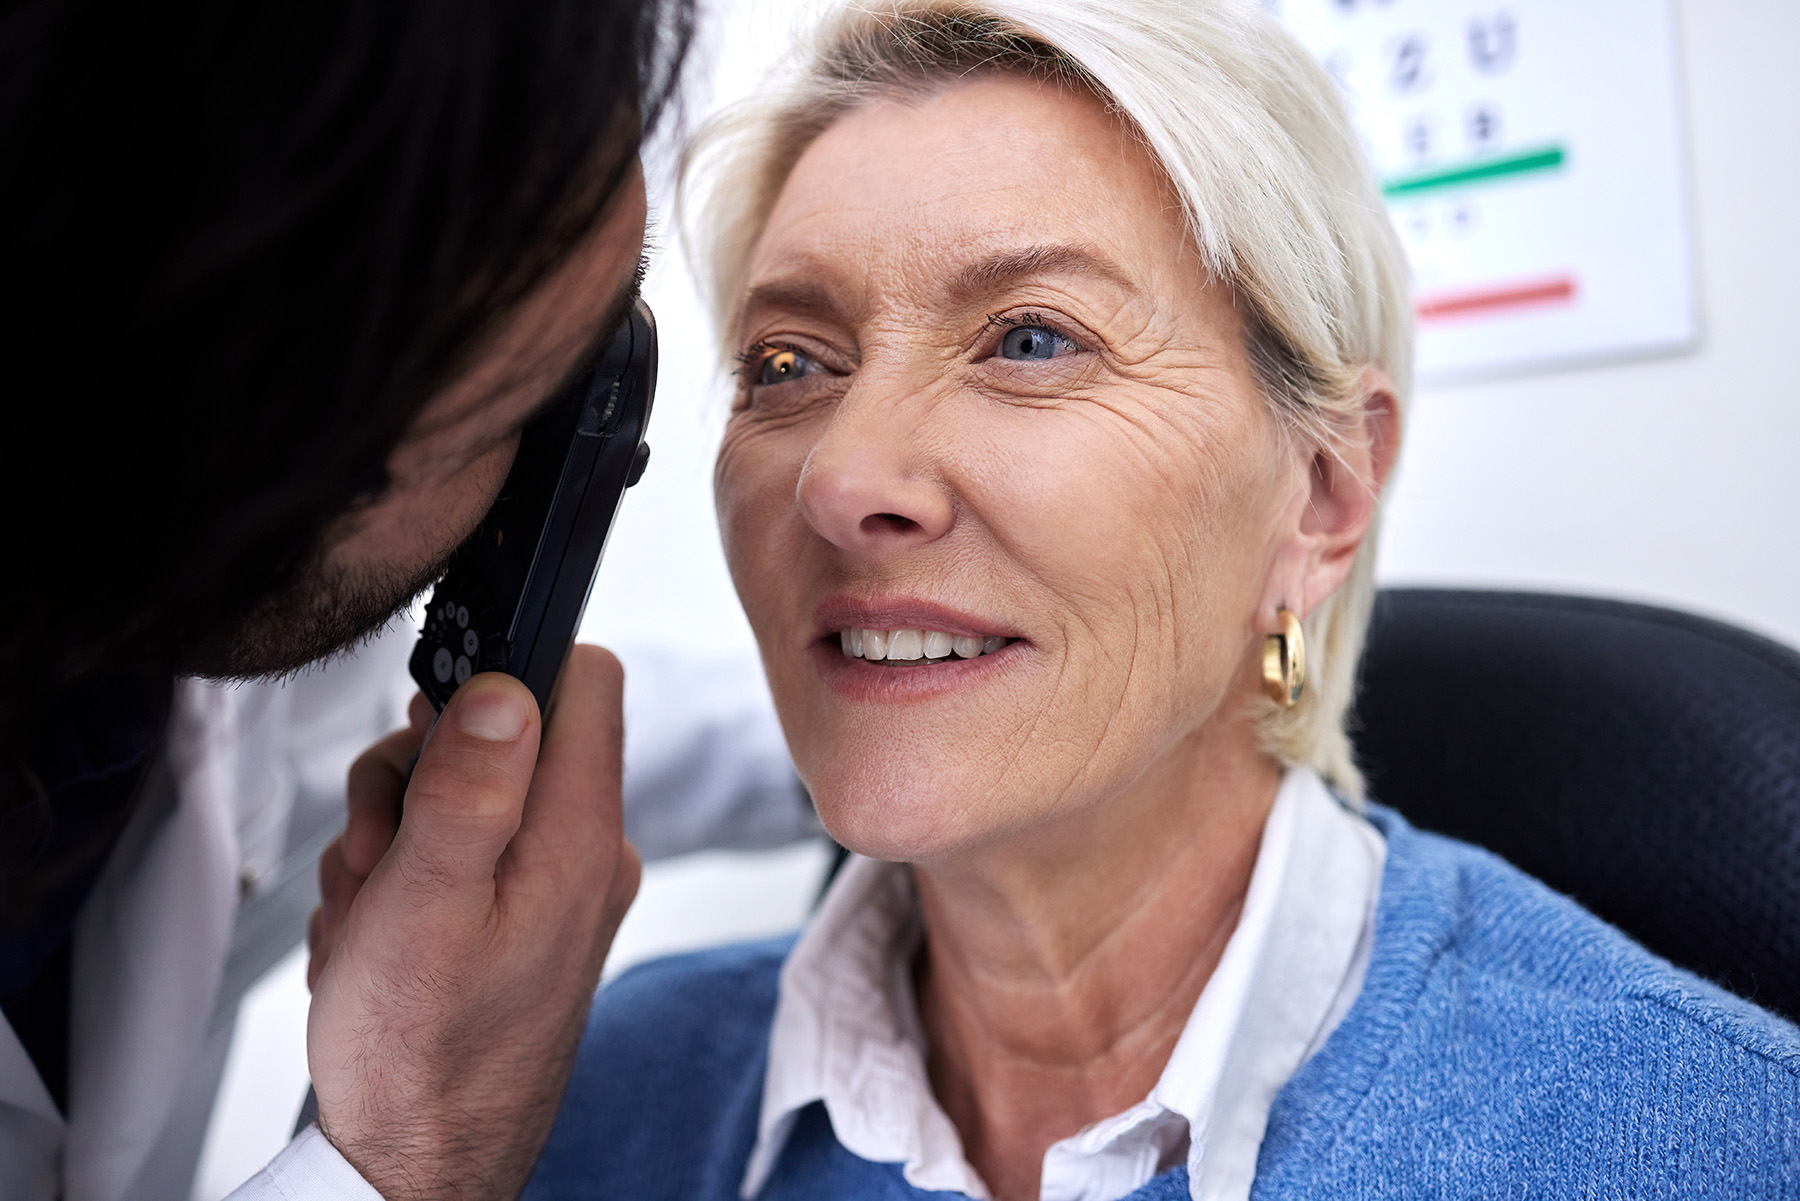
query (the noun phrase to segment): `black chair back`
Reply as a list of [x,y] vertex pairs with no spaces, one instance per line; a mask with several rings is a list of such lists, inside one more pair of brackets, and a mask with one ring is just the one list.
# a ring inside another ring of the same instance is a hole
[[1403,812],[1413,823],[1485,846],[1579,902],[1656,952],[1769,1009],[1800,1019],[1800,653],[1725,624],[1659,608],[1590,598],[1503,592],[1393,589],[1377,598],[1352,729],[1374,798]]

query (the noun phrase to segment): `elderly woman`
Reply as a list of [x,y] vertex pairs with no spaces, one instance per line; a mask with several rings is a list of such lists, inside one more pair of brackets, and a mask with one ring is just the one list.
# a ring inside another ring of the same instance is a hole
[[667,960],[626,974],[600,996],[575,1078],[530,1195],[722,1200],[924,1196],[1025,1199],[1800,1194],[1800,1033],[1666,964],[1485,852],[1418,832],[1363,797],[1344,724],[1371,585],[1379,495],[1394,461],[1409,384],[1409,313],[1403,260],[1331,79],[1258,10],[1202,0],[905,1],[833,19],[795,81],[710,134],[712,268],[740,386],[716,470],[723,540],[797,765],[831,834],[855,853],[799,938]]

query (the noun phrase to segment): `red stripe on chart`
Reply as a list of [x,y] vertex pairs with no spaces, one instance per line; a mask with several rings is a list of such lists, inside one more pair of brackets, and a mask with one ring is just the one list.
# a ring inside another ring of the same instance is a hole
[[1568,302],[1575,298],[1576,282],[1573,277],[1563,276],[1550,279],[1512,284],[1459,293],[1443,293],[1422,298],[1416,304],[1416,315],[1420,321],[1442,320],[1483,314],[1495,310]]

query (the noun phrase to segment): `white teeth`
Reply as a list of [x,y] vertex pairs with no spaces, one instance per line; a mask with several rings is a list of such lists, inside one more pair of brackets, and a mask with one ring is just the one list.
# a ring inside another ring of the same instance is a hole
[[887,656],[889,660],[911,661],[923,657],[923,635],[921,631],[913,630],[896,630],[889,633]]
[[1009,640],[1001,636],[982,637],[954,635],[945,632],[913,629],[888,630],[845,628],[839,634],[840,647],[847,657],[892,661],[945,660],[953,654],[963,660],[1000,650]]

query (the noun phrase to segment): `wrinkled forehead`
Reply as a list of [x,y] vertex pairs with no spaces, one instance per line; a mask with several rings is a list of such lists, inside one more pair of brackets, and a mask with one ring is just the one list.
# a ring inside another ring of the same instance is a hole
[[1049,81],[994,75],[933,90],[920,97],[882,100],[847,112],[810,143],[786,177],[750,258],[739,323],[761,304],[810,305],[828,301],[840,310],[869,312],[890,304],[956,301],[1036,272],[1154,293],[1169,274],[1203,271],[1187,235],[1179,203],[1162,170],[1131,130],[1089,91]]

